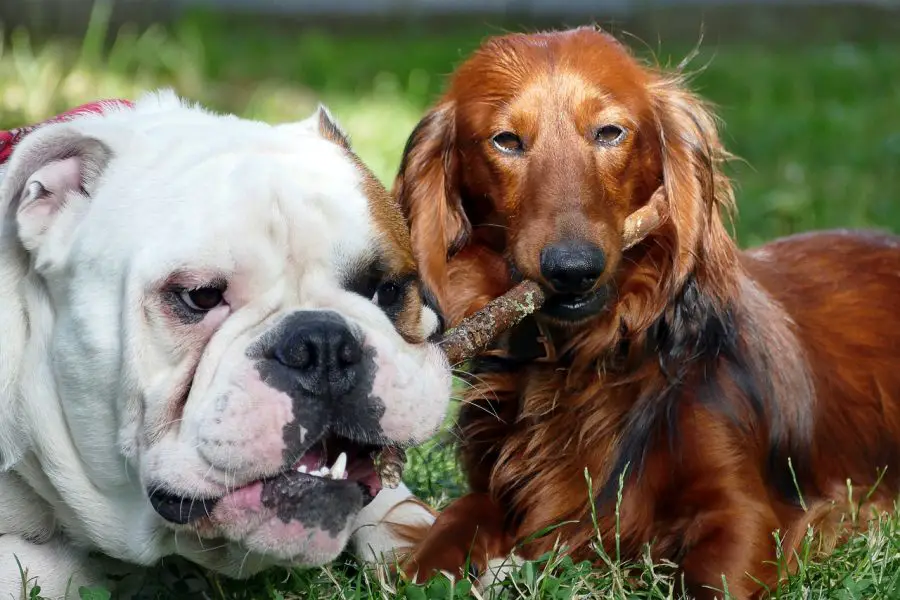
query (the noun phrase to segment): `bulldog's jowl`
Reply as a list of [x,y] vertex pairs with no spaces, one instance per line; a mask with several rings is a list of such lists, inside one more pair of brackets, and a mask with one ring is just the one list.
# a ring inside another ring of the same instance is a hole
[[[310,477],[297,473],[286,473],[284,475],[264,482],[261,500],[264,507],[274,510],[278,518],[283,522],[297,521],[310,530],[317,528],[328,532],[333,537],[339,535],[346,525],[347,520],[363,506],[363,490],[357,486],[348,486],[345,482]],[[322,490],[329,486],[328,503],[322,503]]]

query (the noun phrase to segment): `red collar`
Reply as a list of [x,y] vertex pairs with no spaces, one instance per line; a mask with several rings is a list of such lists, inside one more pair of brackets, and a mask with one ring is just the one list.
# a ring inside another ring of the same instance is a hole
[[97,114],[102,113],[106,109],[119,104],[128,107],[134,106],[131,102],[126,100],[102,100],[82,105],[39,123],[25,126],[7,131],[0,131],[0,166],[7,162],[14,148],[26,135],[47,124],[68,121],[80,115],[91,113]]

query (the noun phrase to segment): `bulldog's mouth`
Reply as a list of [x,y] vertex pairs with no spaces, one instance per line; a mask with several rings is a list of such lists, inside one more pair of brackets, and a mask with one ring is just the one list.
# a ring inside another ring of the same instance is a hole
[[611,294],[609,285],[604,285],[584,295],[566,294],[556,294],[549,296],[540,311],[547,316],[556,320],[568,322],[579,322],[594,316],[606,309]]
[[[171,523],[182,525],[190,524],[202,518],[210,516],[218,504],[229,495],[237,494],[242,490],[258,484],[289,482],[293,494],[305,484],[328,483],[328,486],[358,486],[362,492],[363,507],[372,501],[384,485],[393,485],[388,482],[382,483],[382,477],[376,469],[376,461],[380,452],[385,448],[381,446],[361,444],[339,436],[332,436],[315,444],[287,469],[271,477],[252,481],[225,495],[211,498],[196,498],[172,493],[162,488],[149,494],[151,505],[158,514]],[[285,486],[267,486],[274,490],[286,489]]]
[[362,445],[343,438],[332,437],[315,445],[291,466],[291,470],[301,475],[311,478],[319,478],[356,483],[362,489],[366,505],[370,502],[382,488],[382,480],[375,467],[375,461],[382,447],[373,445]]

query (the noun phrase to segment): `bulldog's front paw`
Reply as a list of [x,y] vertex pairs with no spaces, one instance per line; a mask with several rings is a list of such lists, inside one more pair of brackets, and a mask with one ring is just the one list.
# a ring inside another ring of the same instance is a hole
[[69,545],[58,539],[52,539],[46,543],[36,544],[11,534],[0,534],[0,597],[9,598],[31,598],[32,591],[36,586],[40,587],[40,597],[54,600],[75,597],[80,586],[87,586],[105,583],[98,565],[89,559],[86,552]]
[[397,560],[404,556],[422,539],[426,536],[436,517],[436,512],[414,496],[407,486],[402,482],[395,488],[383,488],[372,502],[359,513],[352,538],[352,546],[357,557],[369,564],[385,564],[390,568],[396,566]]

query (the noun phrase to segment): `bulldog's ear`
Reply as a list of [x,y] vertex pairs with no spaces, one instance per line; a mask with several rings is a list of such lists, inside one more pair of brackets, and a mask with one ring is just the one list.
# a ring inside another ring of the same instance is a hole
[[319,104],[314,115],[318,120],[318,127],[320,134],[324,137],[348,150],[351,150],[350,138],[347,134],[341,127],[325,105]]
[[66,125],[55,125],[31,134],[13,154],[5,177],[0,188],[0,206],[8,219],[14,215],[19,238],[26,249],[32,251],[39,247],[48,231],[65,216],[75,217],[89,200],[112,154],[105,144]]
[[287,127],[296,127],[311,133],[317,134],[351,152],[351,147],[350,138],[332,115],[329,110],[325,105],[320,103],[311,116],[297,123],[287,125]]

